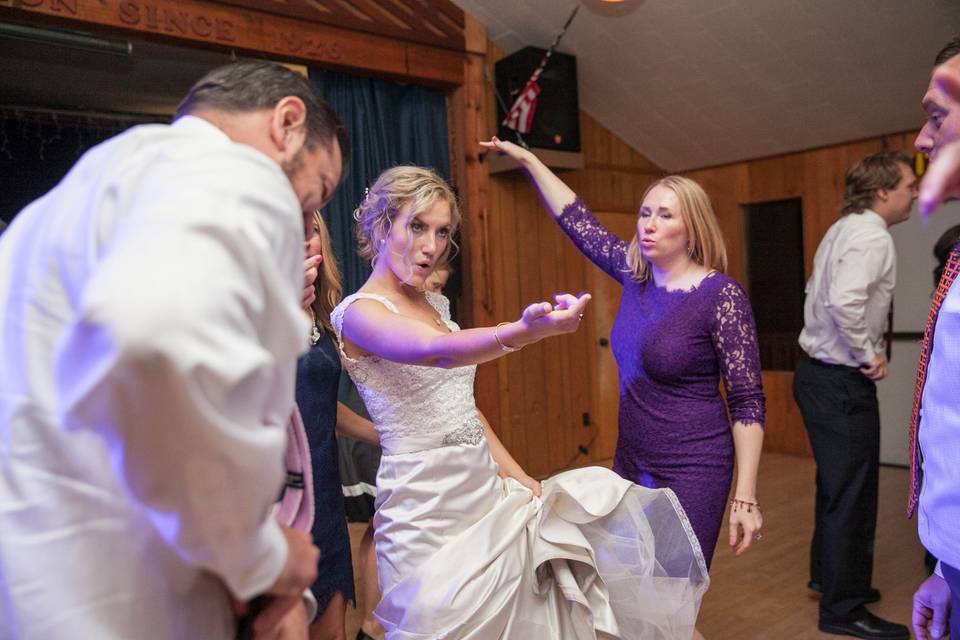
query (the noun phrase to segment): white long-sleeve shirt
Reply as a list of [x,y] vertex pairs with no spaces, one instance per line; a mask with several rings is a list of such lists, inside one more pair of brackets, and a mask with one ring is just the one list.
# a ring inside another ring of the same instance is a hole
[[859,213],[846,214],[829,228],[815,254],[813,271],[807,283],[804,310],[804,327],[799,338],[799,344],[810,357],[829,363],[858,367],[870,363],[877,354],[883,354],[885,347],[884,335],[896,278],[896,256],[893,240],[882,217],[869,209]]
[[235,143],[205,120],[186,116],[171,126],[139,126],[90,150],[56,188],[26,208],[0,238],[0,556],[0,638],[79,638],[114,639],[230,638],[235,631],[227,594],[246,599],[272,585],[286,561],[287,544],[269,513],[282,485],[285,429],[294,401],[295,360],[306,347],[307,322],[299,308],[303,233],[299,202],[282,170],[261,152]]
[[960,406],[957,401],[956,387],[960,368],[960,287],[954,282],[942,303],[935,326],[933,347],[923,390],[918,438],[922,457],[922,479],[918,510],[918,531],[922,544],[941,561],[955,568],[960,567],[960,467],[957,463],[960,458]]

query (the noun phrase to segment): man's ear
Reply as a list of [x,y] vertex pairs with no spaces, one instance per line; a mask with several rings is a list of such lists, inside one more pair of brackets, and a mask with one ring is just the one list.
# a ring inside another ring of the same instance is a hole
[[285,161],[292,159],[303,146],[306,138],[306,128],[307,110],[303,101],[295,96],[287,96],[278,101],[272,111],[270,119],[270,138]]

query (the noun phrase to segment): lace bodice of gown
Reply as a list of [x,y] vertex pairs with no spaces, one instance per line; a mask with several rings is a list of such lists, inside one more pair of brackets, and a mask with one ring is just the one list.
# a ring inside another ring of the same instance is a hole
[[[397,314],[397,309],[390,299],[376,294],[356,293],[343,299],[331,314],[345,368],[355,383],[380,436],[382,449],[388,454],[407,453],[457,444],[478,444],[483,437],[483,429],[475,403],[473,391],[476,366],[467,366],[450,369],[400,363],[373,356],[349,358],[343,350],[342,329],[344,314],[349,305],[358,300],[375,300]],[[459,326],[450,319],[449,302],[444,295],[426,292],[427,299],[452,331],[459,331]]]

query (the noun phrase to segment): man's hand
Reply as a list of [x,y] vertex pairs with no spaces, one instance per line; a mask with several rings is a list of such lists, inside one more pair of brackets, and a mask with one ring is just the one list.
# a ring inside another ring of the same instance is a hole
[[254,622],[254,640],[308,640],[308,623],[306,609],[302,594],[296,598],[282,597],[268,597],[265,606]]
[[913,599],[912,624],[915,636],[919,640],[926,640],[942,638],[947,632],[950,615],[950,589],[944,579],[934,574],[921,584],[915,593]]
[[887,376],[887,361],[885,356],[881,354],[877,354],[869,364],[860,367],[861,372],[869,379],[875,381],[881,380]]
[[253,627],[256,638],[272,638],[271,633],[277,633],[281,624],[295,607],[302,604],[303,592],[316,580],[318,560],[320,556],[319,549],[313,545],[309,533],[301,532],[285,527],[280,527],[288,544],[287,562],[274,584],[264,595],[265,601],[254,622]]

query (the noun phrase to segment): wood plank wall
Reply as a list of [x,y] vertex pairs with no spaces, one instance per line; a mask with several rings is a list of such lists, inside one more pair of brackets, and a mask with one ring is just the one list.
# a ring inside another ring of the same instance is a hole
[[[711,197],[727,243],[730,261],[730,274],[747,286],[741,205],[798,197],[802,199],[803,217],[805,274],[809,276],[817,246],[828,228],[838,217],[838,207],[843,191],[845,172],[851,165],[868,154],[883,150],[905,150],[912,154],[915,132],[894,134],[827,147],[688,172],[684,174],[700,183]],[[762,376],[767,400],[767,417],[764,450],[801,455],[811,455],[801,416],[792,396],[793,373],[786,371],[765,371]]]
[[[532,345],[520,352],[481,367],[480,377],[496,377],[496,389],[478,389],[478,402],[507,447],[531,475],[543,475],[568,466],[610,459],[616,439],[615,406],[604,424],[600,424],[599,390],[597,386],[596,337],[587,321],[578,333]],[[490,176],[484,229],[488,267],[487,278],[492,295],[493,316],[497,321],[517,318],[525,305],[563,291],[587,291],[593,267],[585,261],[544,210],[525,177],[516,172]],[[562,177],[597,211],[620,213],[632,219],[645,187],[663,171],[581,111],[581,130],[585,169],[565,172]],[[496,131],[494,96],[487,86],[486,107],[487,133]],[[491,78],[493,73],[492,63],[503,54],[490,44],[487,57]],[[587,455],[579,453],[579,447],[590,448]]]
[[[600,388],[602,365],[593,324],[587,322],[575,335],[550,340],[481,367],[480,377],[487,383],[478,389],[478,402],[508,448],[531,475],[543,475],[570,466],[610,459],[616,440],[616,406],[608,407],[610,395]],[[745,257],[741,205],[799,197],[803,200],[805,265],[808,274],[816,246],[836,217],[846,169],[864,155],[884,149],[911,149],[915,132],[884,136],[818,149],[685,172],[703,185],[713,201],[730,252],[730,275],[745,283]],[[481,280],[490,293],[490,317],[496,321],[516,318],[525,304],[562,291],[587,290],[593,281],[592,267],[578,253],[546,213],[524,177],[515,172],[490,176],[481,229],[486,268]],[[644,189],[664,171],[581,111],[581,135],[586,168],[561,175],[594,211],[634,217]],[[811,455],[799,411],[792,398],[792,372],[766,371],[763,376],[768,405],[765,451]],[[495,132],[495,99],[487,86],[485,107],[486,133]],[[488,43],[487,64],[492,78],[492,65],[503,53]],[[590,414],[589,424],[584,426],[584,414]],[[580,453],[579,447],[588,447],[588,454]]]

